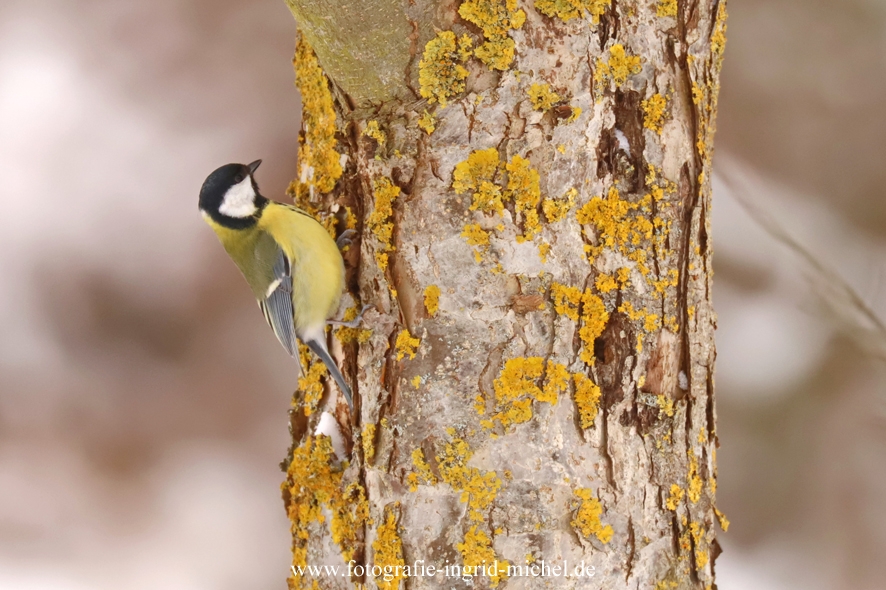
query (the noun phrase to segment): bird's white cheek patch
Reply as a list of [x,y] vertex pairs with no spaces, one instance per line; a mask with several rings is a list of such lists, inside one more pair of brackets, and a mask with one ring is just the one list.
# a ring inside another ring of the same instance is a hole
[[244,218],[252,216],[257,210],[255,203],[256,194],[253,188],[251,178],[247,176],[244,180],[228,189],[219,208],[219,212],[229,217],[238,218]]

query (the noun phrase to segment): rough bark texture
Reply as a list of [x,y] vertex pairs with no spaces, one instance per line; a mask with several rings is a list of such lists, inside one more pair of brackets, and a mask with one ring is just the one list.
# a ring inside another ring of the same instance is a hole
[[[709,221],[712,142],[725,29],[725,1],[549,0],[337,1],[288,0],[302,31],[296,54],[296,73],[305,108],[299,178],[290,189],[294,199],[333,227],[356,226],[361,237],[348,254],[350,287],[356,299],[372,306],[361,329],[340,333],[339,362],[357,380],[354,422],[336,395],[324,398],[353,447],[347,461],[337,461],[327,438],[315,435],[322,368],[308,370],[292,413],[293,448],[283,493],[293,525],[293,565],[342,564],[472,566],[497,560],[502,571],[474,579],[474,585],[514,588],[709,588],[714,583],[715,527],[727,523],[715,507],[714,313],[711,306]],[[406,580],[292,575],[291,587],[349,588],[359,582],[384,588],[463,588],[471,583],[442,573],[431,577],[414,574]],[[568,576],[520,576],[514,567],[567,566]],[[574,575],[581,563],[594,569],[594,581]]]

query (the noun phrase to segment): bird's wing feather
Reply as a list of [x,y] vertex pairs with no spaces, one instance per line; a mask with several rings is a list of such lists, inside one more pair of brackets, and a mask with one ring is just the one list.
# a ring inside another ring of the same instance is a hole
[[273,280],[269,286],[264,298],[257,300],[266,320],[281,343],[291,356],[298,358],[298,350],[293,318],[291,263],[282,250],[277,246],[277,254],[272,268],[273,272]]

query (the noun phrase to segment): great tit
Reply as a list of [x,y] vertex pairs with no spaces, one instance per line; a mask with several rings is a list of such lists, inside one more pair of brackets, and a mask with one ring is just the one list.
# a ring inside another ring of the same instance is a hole
[[268,323],[287,352],[298,360],[297,338],[306,344],[324,363],[352,407],[352,391],[327,350],[325,329],[328,319],[337,311],[344,282],[344,263],[338,246],[323,226],[309,214],[299,208],[269,200],[260,194],[254,175],[262,160],[256,160],[248,165],[228,164],[213,171],[205,180],[200,190],[199,207],[201,213],[249,284]]

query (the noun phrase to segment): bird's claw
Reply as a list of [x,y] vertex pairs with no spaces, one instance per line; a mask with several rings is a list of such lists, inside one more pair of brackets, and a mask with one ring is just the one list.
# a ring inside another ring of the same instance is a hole
[[347,229],[337,238],[336,243],[340,250],[351,244],[353,240],[357,233],[355,229]]

